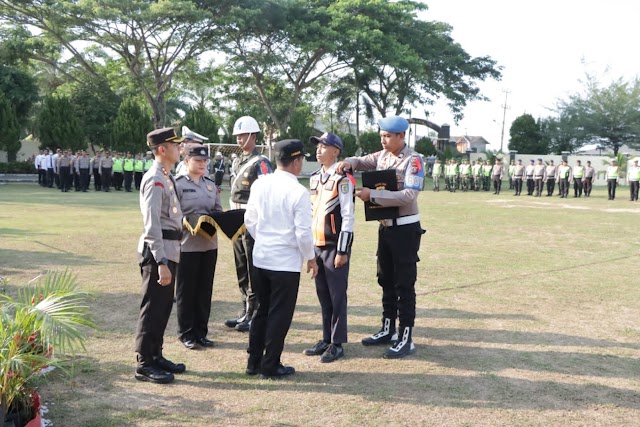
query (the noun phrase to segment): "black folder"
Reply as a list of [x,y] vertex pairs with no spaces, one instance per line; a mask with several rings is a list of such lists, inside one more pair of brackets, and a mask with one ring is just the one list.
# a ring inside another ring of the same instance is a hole
[[[396,170],[394,169],[385,170],[367,171],[362,173],[362,185],[373,190],[382,190],[397,191],[398,187],[397,183]],[[366,221],[398,218],[399,214],[399,207],[384,207],[368,202],[364,203]]]

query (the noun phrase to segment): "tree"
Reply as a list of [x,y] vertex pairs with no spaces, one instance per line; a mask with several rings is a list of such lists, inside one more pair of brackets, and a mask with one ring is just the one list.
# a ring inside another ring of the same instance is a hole
[[40,141],[41,148],[49,148],[54,149],[58,148],[69,149],[75,151],[88,148],[85,140],[79,120],[71,103],[68,98],[60,96],[49,96],[44,98],[42,106],[36,119],[36,134]]
[[209,1],[207,9],[201,8],[198,2],[187,0],[168,0],[157,2],[138,0],[99,0],[46,2],[39,0],[24,1],[0,0],[0,17],[15,24],[33,27],[58,44],[71,59],[65,63],[53,62],[43,56],[32,56],[35,60],[45,61],[65,73],[68,77],[78,79],[65,69],[68,64],[84,70],[85,75],[79,79],[84,81],[101,78],[93,58],[97,47],[120,58],[153,111],[153,120],[156,127],[162,127],[165,123],[167,93],[171,90],[174,77],[189,62],[211,47],[216,22],[213,17],[221,13],[227,1]]
[[188,127],[192,130],[210,139],[208,142],[216,144],[220,142],[218,132],[218,125],[214,116],[204,105],[200,104],[194,108],[192,108],[187,112],[182,120],[182,125]]
[[114,93],[104,79],[78,84],[71,96],[71,100],[85,135],[86,135],[94,152],[96,147],[106,147],[110,145],[111,127],[116,117],[121,100],[119,96]]
[[382,148],[380,140],[380,136],[379,132],[371,131],[363,132],[360,136],[360,146],[363,150],[363,154],[370,154],[381,150]]
[[13,108],[20,127],[26,127],[31,113],[31,109],[33,105],[38,99],[38,89],[34,79],[27,73],[16,68],[0,65],[0,90],[10,102]]
[[124,152],[139,153],[146,151],[146,137],[147,133],[153,130],[153,123],[150,118],[143,110],[135,99],[131,98],[126,98],[120,105],[115,119],[111,127],[111,141],[110,148],[117,151]]
[[576,136],[576,125],[572,122],[571,118],[561,115],[559,118],[552,117],[540,119],[538,123],[543,144],[547,146],[550,153],[554,153],[559,154],[564,151],[569,152],[574,152],[581,145]]
[[340,154],[340,158],[343,159],[356,155],[356,151],[358,147],[356,141],[356,136],[352,134],[347,134],[340,137],[343,142],[343,149]]
[[21,147],[20,136],[20,130],[17,117],[15,111],[8,98],[0,91],[0,149],[1,149],[7,152],[8,161],[11,162],[16,160],[17,154]]
[[474,58],[452,39],[450,25],[435,21],[421,21],[415,14],[426,7],[422,4],[410,1],[394,2],[371,0],[341,0],[334,7],[342,13],[333,15],[336,20],[336,28],[344,29],[345,44],[341,45],[340,53],[349,63],[355,75],[355,82],[381,116],[385,116],[390,112],[397,115],[407,111],[410,105],[431,105],[438,97],[446,99],[456,121],[463,117],[462,110],[469,100],[484,99],[475,83],[490,78],[500,79],[501,75],[494,60],[487,56]]
[[616,79],[608,87],[603,87],[600,82],[595,76],[587,74],[584,83],[584,92],[570,95],[568,99],[559,101],[556,110],[561,116],[570,117],[575,125],[575,137],[580,144],[595,143],[611,148],[616,156],[622,145],[627,145],[632,148],[640,148],[640,78],[636,77],[630,81],[626,81],[621,78]]
[[427,137],[421,137],[415,144],[415,151],[423,155],[428,156],[435,155],[437,152],[432,140]]
[[548,154],[548,147],[542,138],[539,126],[530,114],[523,114],[514,120],[510,129],[510,141],[508,147],[509,150],[515,150],[520,153],[535,154]]
[[298,139],[302,141],[306,152],[310,154],[309,160],[314,161],[316,160],[316,146],[309,141],[309,140],[313,133],[314,117],[309,106],[303,105],[298,107],[291,117],[290,121],[290,125],[287,132],[286,137]]

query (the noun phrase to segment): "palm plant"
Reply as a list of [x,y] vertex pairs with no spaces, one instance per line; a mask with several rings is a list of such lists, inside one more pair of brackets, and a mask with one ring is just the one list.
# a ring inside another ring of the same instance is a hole
[[37,377],[43,377],[43,369],[51,366],[60,368],[64,371],[65,367],[77,350],[84,349],[86,329],[95,327],[89,315],[87,302],[90,295],[78,289],[76,277],[66,269],[64,272],[49,272],[35,283],[19,289],[17,298],[4,294],[0,295],[0,421],[4,420],[9,409],[31,395],[33,391],[31,385]]
[[[609,156],[611,160],[603,160],[603,166],[611,166],[613,160],[615,160],[620,172],[620,177],[621,179],[625,177],[627,168],[627,163],[629,156],[622,153],[618,153],[617,155],[613,155]],[[605,172],[606,175],[606,171]]]

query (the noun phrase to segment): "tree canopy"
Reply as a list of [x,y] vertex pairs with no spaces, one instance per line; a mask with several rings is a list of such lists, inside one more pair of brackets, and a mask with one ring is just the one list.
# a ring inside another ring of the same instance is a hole
[[548,147],[542,137],[539,124],[535,120],[531,114],[523,114],[514,120],[510,129],[510,141],[508,146],[509,150],[521,153],[534,154],[548,154]]

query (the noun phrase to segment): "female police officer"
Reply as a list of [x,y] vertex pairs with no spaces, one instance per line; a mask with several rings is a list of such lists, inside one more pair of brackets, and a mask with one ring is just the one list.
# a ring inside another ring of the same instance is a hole
[[[179,339],[186,348],[193,349],[197,346],[212,347],[214,342],[206,338],[210,313],[213,282],[217,257],[217,235],[193,234],[183,227],[180,262],[177,273],[176,298]],[[176,178],[176,188],[183,214],[187,217],[213,214],[222,210],[218,188],[208,176],[207,169],[208,151],[202,144],[189,144],[186,149],[184,162],[188,173]]]

